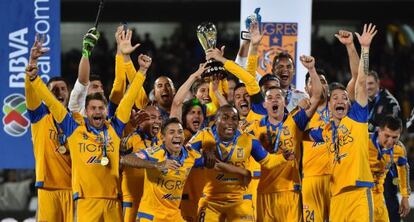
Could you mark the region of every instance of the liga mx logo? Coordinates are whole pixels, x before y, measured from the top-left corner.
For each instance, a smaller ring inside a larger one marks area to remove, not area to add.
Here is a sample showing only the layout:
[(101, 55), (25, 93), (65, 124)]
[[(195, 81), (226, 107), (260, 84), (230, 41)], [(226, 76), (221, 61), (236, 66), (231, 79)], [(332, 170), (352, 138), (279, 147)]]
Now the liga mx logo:
[(23, 135), (27, 132), (28, 127), (30, 126), (30, 122), (28, 118), (23, 115), (27, 112), (25, 101), (25, 97), (23, 95), (14, 93), (8, 96), (4, 99), (3, 104), (3, 111), (4, 115), (3, 119), (4, 131), (11, 136), (15, 137), (19, 137)]
[(272, 72), (272, 68), (273, 60), (276, 55), (282, 51), (288, 52), (291, 55), (295, 63), (296, 59), (298, 28), (298, 23), (290, 23), (268, 22), (263, 22), (261, 26), (262, 26), (262, 31), (263, 37), (258, 50), (259, 57), (258, 66), (257, 72), (263, 76), (264, 75)]

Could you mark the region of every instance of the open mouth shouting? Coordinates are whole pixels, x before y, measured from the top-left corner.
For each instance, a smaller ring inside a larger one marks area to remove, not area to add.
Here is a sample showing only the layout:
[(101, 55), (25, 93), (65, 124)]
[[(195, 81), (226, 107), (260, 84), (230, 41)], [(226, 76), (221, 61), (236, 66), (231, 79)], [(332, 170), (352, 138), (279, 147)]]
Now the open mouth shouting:
[(346, 104), (343, 103), (339, 103), (335, 105), (334, 110), (335, 113), (338, 117), (342, 117), (346, 115), (347, 114), (346, 109)]
[(183, 142), (182, 138), (180, 138), (176, 137), (178, 138), (173, 138), (172, 140), (172, 144), (174, 148), (178, 150), (179, 149), (180, 149), (183, 143)]
[(104, 117), (101, 115), (96, 115), (92, 116), (92, 126), (100, 128), (98, 127), (101, 127), (104, 121)]
[(240, 108), (242, 112), (246, 112), (249, 111), (249, 105), (247, 101), (242, 101), (240, 104)]
[(158, 134), (160, 130), (160, 125), (158, 123), (154, 123), (152, 126), (152, 132), (153, 136), (159, 135)]

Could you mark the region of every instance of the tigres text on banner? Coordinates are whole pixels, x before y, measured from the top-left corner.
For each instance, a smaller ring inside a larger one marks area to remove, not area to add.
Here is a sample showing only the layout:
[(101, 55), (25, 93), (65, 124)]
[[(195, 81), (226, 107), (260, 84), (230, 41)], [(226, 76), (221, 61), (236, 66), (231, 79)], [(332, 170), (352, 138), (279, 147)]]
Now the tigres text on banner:
[(296, 68), (295, 77), (293, 82), (298, 90), (303, 90), (305, 83), (305, 76), (307, 71), (300, 63), (299, 56), (304, 54), (309, 56), (311, 43), (312, 5), (312, 0), (291, 0), (287, 1), (283, 0), (241, 0), (241, 14), (240, 27), (242, 31), (246, 31), (245, 21), (248, 16), (254, 13), (256, 8), (260, 8), (261, 22), (261, 31), (264, 35), (259, 48), (259, 62), (257, 70), (258, 74), (263, 75), (267, 73), (271, 73), (273, 59), (276, 51), (283, 50), (287, 51), (294, 59)]
[(50, 77), (60, 75), (60, 0), (0, 0), (0, 67), (0, 71), (2, 78), (0, 82), (0, 102), (2, 106), (1, 119), (2, 126), (0, 130), (0, 168), (34, 168), (34, 162), (30, 130), (30, 123), (27, 112), (25, 103), (24, 88), (25, 68), (28, 62), (31, 47), (33, 45), (35, 33), (44, 34), (45, 38), (44, 46), (50, 48), (49, 52), (38, 60), (39, 69), (39, 73), (44, 81), (48, 81)]

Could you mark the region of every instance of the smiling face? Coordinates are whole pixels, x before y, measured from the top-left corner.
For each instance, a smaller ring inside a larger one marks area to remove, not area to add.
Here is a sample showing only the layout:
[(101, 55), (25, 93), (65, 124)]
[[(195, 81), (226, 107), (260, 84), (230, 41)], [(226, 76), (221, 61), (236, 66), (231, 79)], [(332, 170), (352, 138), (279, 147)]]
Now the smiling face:
[(334, 119), (339, 120), (340, 120), (347, 115), (349, 108), (349, 104), (350, 104), (346, 90), (340, 89), (334, 89), (331, 93), (329, 102), (329, 106), (330, 112), (331, 112)]
[(212, 101), (209, 95), (209, 83), (206, 82), (206, 83), (201, 84), (198, 88), (196, 92), (195, 98), (196, 97), (202, 104), (206, 104)]
[(221, 107), (216, 116), (216, 124), (217, 130), (219, 137), (222, 141), (228, 141), (232, 140), (236, 133), (236, 132), (238, 125), (239, 119), (238, 114), (236, 109), (230, 106)]
[(246, 117), (248, 114), (251, 108), (250, 103), (250, 97), (248, 93), (247, 92), (245, 87), (238, 87), (234, 92), (234, 104), (241, 117)]
[(58, 99), (66, 108), (68, 101), (69, 95), (69, 91), (67, 86), (65, 82), (61, 80), (57, 80), (59, 81), (53, 81), (48, 84), (48, 86), (49, 90), (53, 93), (56, 99)]
[(102, 100), (95, 99), (91, 99), (86, 105), (86, 110), (85, 110), (88, 121), (90, 125), (97, 129), (101, 129), (103, 126), (105, 121), (108, 114), (107, 110), (106, 105)]
[(277, 59), (275, 63), (273, 66), (272, 72), (279, 77), (280, 81), (280, 87), (284, 89), (287, 89), (291, 83), (293, 79), (294, 73), (294, 66), (293, 62), (290, 58), (286, 57), (282, 57), (278, 59)]
[(271, 89), (266, 91), (265, 100), (263, 104), (265, 108), (267, 111), (268, 115), (274, 118), (283, 117), (285, 105), (285, 98), (283, 93), (281, 89), (279, 88), (273, 88)]
[(390, 148), (394, 146), (398, 141), (400, 137), (401, 131), (400, 129), (394, 130), (389, 129), (386, 125), (384, 128), (379, 128), (378, 133), (378, 141), (382, 148)]
[(184, 135), (184, 131), (182, 125), (178, 123), (173, 122), (175, 123), (170, 123), (166, 126), (164, 130), (163, 129), (162, 139), (164, 142), (166, 149), (171, 153), (177, 153), (181, 151), (181, 147), (183, 146), (185, 138)]
[(175, 92), (175, 90), (172, 81), (167, 77), (163, 76), (158, 78), (155, 82), (154, 87), (154, 93), (155, 99), (160, 106), (164, 108), (169, 109), (171, 106)]
[(186, 115), (185, 117), (186, 119), (185, 124), (186, 122), (186, 129), (187, 129), (194, 133), (195, 132), (196, 132), (200, 129), (201, 125), (204, 121), (204, 118), (202, 110), (200, 106), (193, 106), (190, 110)]
[(145, 112), (146, 112), (149, 114), (150, 118), (149, 120), (143, 121), (140, 125), (140, 126), (144, 132), (152, 137), (156, 137), (160, 131), (161, 130), (162, 118), (162, 117), (157, 107), (153, 106), (148, 106), (145, 108)]

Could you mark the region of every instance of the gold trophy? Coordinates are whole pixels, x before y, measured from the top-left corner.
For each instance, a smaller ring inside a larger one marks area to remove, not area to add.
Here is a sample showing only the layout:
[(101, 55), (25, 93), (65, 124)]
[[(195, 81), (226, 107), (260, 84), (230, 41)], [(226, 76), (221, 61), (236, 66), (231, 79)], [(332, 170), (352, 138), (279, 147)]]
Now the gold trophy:
[[(199, 41), (205, 52), (209, 49), (216, 48), (217, 36), (217, 30), (214, 24), (209, 22), (208, 23), (204, 23), (200, 24), (197, 28), (197, 36)], [(223, 79), (227, 77), (227, 75), (226, 71), (221, 63), (212, 59), (208, 61), (206, 66), (208, 69), (202, 74), (202, 78), (206, 80), (207, 81), (211, 81), (213, 77), (220, 78), (218, 79)]]

